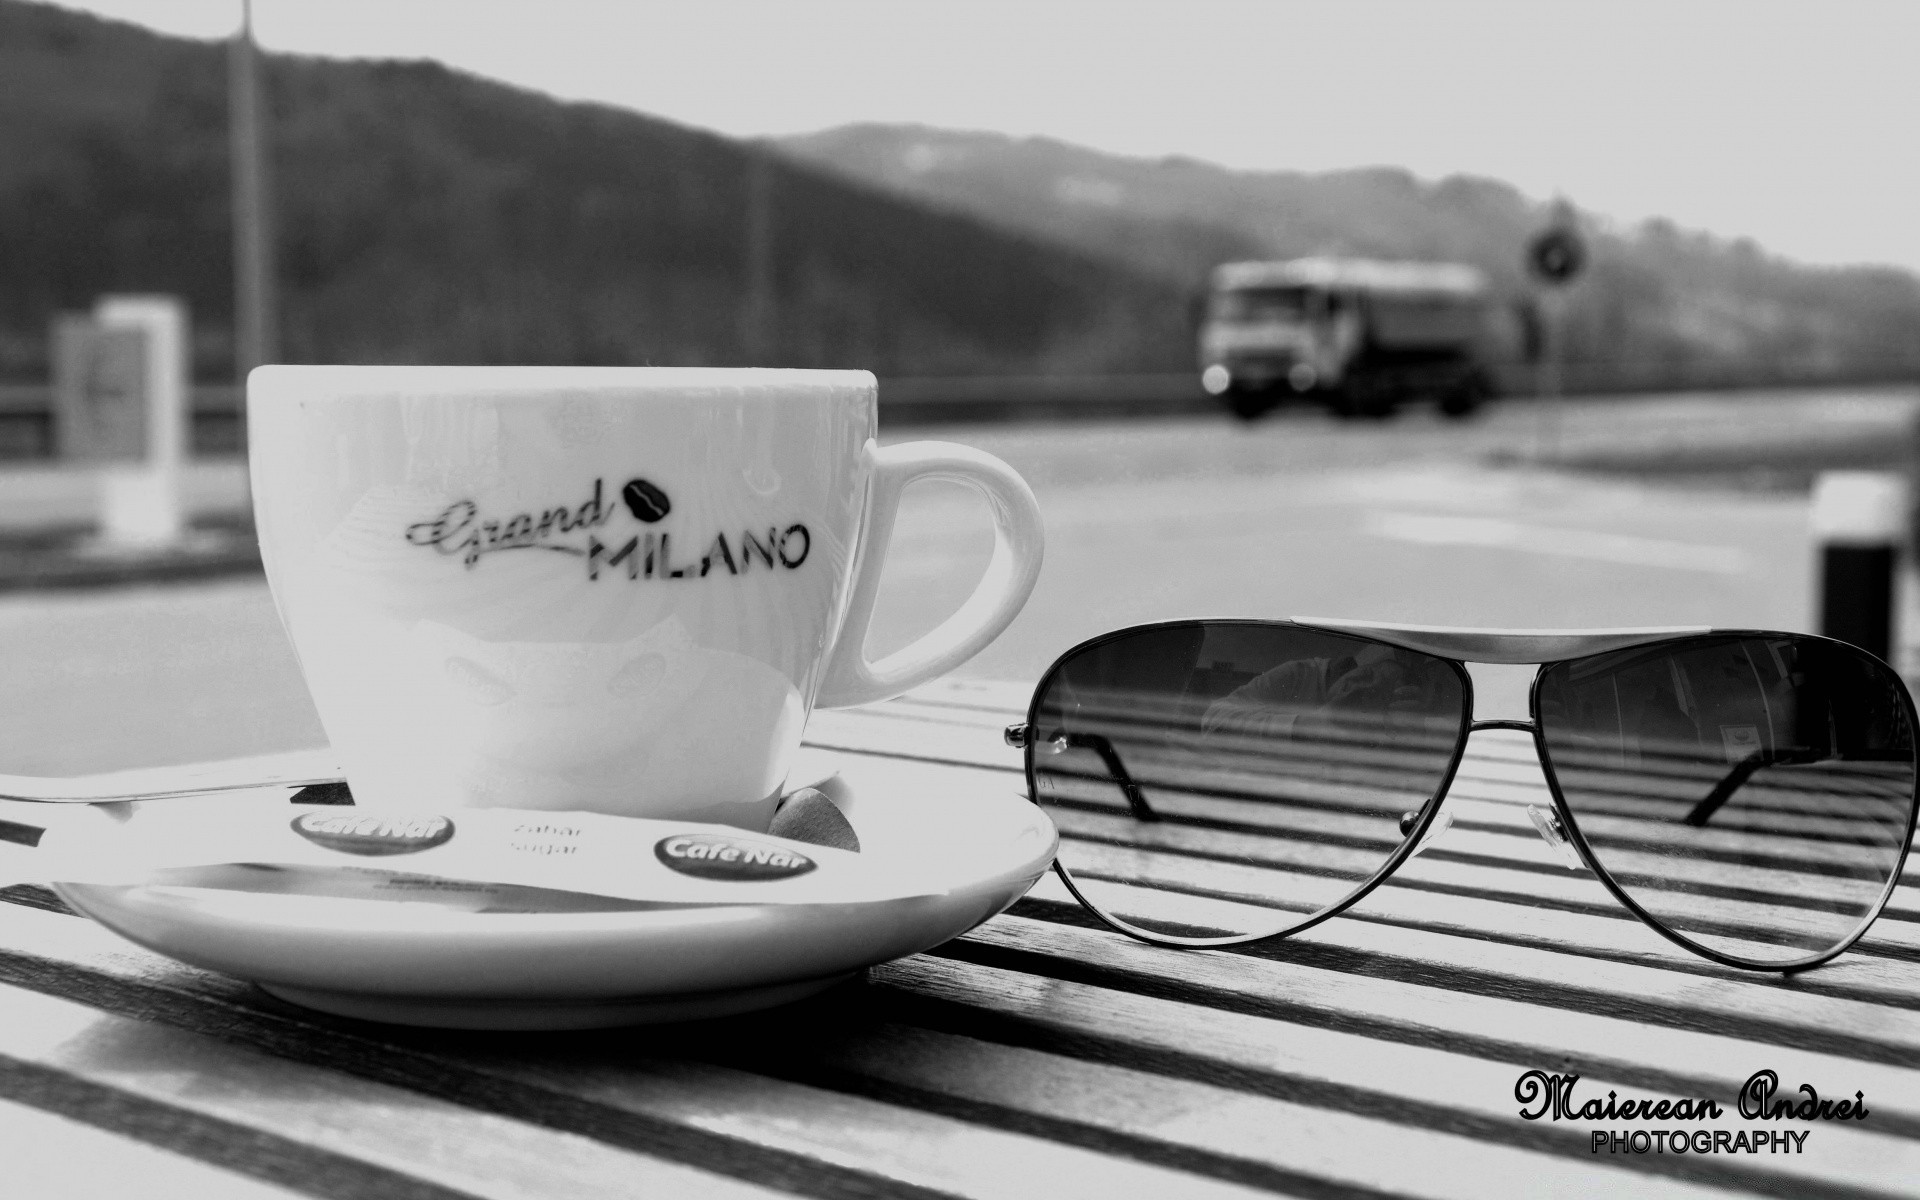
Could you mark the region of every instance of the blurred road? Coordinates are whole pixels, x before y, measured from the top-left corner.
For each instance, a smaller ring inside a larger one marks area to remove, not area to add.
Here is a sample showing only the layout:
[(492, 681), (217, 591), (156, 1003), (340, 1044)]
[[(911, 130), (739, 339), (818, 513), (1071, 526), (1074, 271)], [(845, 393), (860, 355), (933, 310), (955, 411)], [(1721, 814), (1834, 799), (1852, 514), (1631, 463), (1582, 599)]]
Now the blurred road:
[[(944, 430), (1008, 459), (1034, 486), (1048, 523), (1047, 565), (1035, 595), (1009, 632), (965, 669), (979, 678), (1030, 679), (1072, 641), (1130, 622), (1191, 615), (1333, 615), (1440, 624), (1536, 627), (1685, 624), (1807, 629), (1814, 620), (1806, 493), (1778, 485), (1814, 450), (1903, 438), (1916, 409), (1912, 392), (1852, 394), (1785, 393), (1572, 403), (1547, 420), (1538, 409), (1509, 405), (1463, 425), (1416, 413), (1386, 425), (1352, 425), (1306, 415), (1244, 428), (1205, 420), (1053, 429), (1038, 438), (1009, 428)], [(872, 648), (889, 649), (956, 605), (988, 550), (984, 511), (959, 487), (920, 490), (897, 543)], [(1710, 478), (1656, 472), (1637, 477), (1544, 471), (1523, 465), (1542, 450), (1564, 458), (1651, 469), (1686, 461), (1708, 465)]]
[[(1307, 414), (1244, 427), (1213, 419), (888, 431), (888, 442), (931, 436), (963, 440), (1004, 457), (1033, 484), (1048, 522), (1047, 562), (1033, 600), (1006, 635), (962, 671), (969, 677), (1029, 681), (1077, 639), (1135, 621), (1189, 615), (1335, 615), (1439, 624), (1537, 626), (1705, 624), (1807, 629), (1813, 588), (1805, 493), (1750, 485), (1801, 446), (1878, 429), (1899, 434), (1916, 408), (1910, 393), (1854, 396), (1794, 394), (1569, 404), (1551, 425), (1526, 408), (1497, 409), (1464, 426), (1415, 413), (1388, 424), (1344, 424)], [(0, 596), (0, 652), (10, 687), (0, 699), (0, 770), (56, 774), (316, 745), (323, 739), (262, 582), (231, 581), (80, 594)], [(930, 485), (911, 491), (889, 562), (871, 649), (881, 653), (930, 628), (961, 602), (991, 548), (984, 507), (961, 487)], [(1572, 457), (1657, 458), (1690, 445), (1748, 468), (1708, 486), (1545, 471), (1522, 464), (1542, 449)]]

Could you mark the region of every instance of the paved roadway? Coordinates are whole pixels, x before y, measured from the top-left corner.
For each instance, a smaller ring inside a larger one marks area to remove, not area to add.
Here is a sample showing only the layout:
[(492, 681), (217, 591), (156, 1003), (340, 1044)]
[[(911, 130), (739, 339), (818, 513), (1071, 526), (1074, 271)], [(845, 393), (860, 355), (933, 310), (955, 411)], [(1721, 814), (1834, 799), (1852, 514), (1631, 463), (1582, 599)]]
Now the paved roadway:
[[(1916, 407), (1911, 393), (1850, 394), (1791, 394), (1569, 404), (1551, 427), (1519, 405), (1458, 426), (1418, 413), (1386, 425), (1348, 425), (1307, 414), (1245, 427), (1207, 419), (889, 432), (888, 440), (945, 435), (999, 453), (1032, 481), (1047, 518), (1047, 562), (1033, 600), (1005, 636), (963, 670), (974, 677), (1031, 681), (1057, 653), (1079, 639), (1129, 622), (1184, 615), (1335, 615), (1431, 623), (1512, 626), (1707, 624), (1807, 629), (1813, 588), (1805, 493), (1766, 487), (1637, 482), (1526, 467), (1536, 451), (1645, 458), (1699, 445), (1758, 461), (1813, 442), (1899, 434)], [(72, 595), (0, 596), (0, 653), (10, 687), (0, 699), (0, 771), (54, 774), (315, 745), (322, 737), (261, 582), (231, 581)], [(896, 647), (958, 605), (988, 554), (985, 509), (958, 487), (915, 488), (895, 541), (872, 649)]]
[[(1027, 611), (967, 671), (985, 677), (1028, 679), (1074, 640), (1129, 622), (1188, 615), (1333, 615), (1440, 624), (1554, 627), (1685, 624), (1809, 629), (1814, 587), (1805, 490), (1765, 486), (1769, 463), (1789, 462), (1805, 446), (1901, 435), (1915, 408), (1909, 393), (1684, 398), (1571, 405), (1551, 427), (1517, 406), (1464, 426), (1416, 416), (1385, 426), (1357, 426), (1303, 417), (1241, 429), (1221, 422), (1135, 423), (1050, 431), (1038, 438), (1013, 429), (947, 431), (1006, 458), (1034, 484), (1048, 521), (1047, 567)], [(896, 548), (874, 647), (894, 645), (957, 602), (971, 576), (988, 551), (984, 512), (954, 486), (915, 502), (909, 538)], [(1544, 442), (1566, 456), (1646, 461), (1679, 455), (1752, 464), (1744, 474), (1656, 483), (1527, 467)]]

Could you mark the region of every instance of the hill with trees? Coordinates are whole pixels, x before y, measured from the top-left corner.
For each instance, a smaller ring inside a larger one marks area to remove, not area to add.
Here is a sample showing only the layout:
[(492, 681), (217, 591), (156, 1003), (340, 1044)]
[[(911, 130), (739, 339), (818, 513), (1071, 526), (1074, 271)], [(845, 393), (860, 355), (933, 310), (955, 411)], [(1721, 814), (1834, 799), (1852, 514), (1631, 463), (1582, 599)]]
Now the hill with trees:
[[(749, 145), (609, 107), (563, 103), (430, 64), (271, 57), (266, 60), (282, 303), (282, 357), (294, 362), (396, 362), (779, 365), (870, 368), (886, 374), (1121, 371), (1187, 362), (1179, 288), (1127, 266), (916, 202)], [(0, 381), (45, 378), (49, 320), (108, 291), (166, 291), (185, 295), (193, 308), (198, 374), (217, 379), (230, 370), (232, 342), (225, 45), (177, 38), (44, 5), (0, 0)]]
[[(1544, 205), (1497, 181), (1460, 177), (1428, 182), (1389, 167), (1328, 173), (1240, 172), (1190, 160), (1130, 160), (1052, 141), (869, 124), (776, 141), (739, 142), (619, 109), (559, 101), (426, 63), (270, 57), (266, 62), (286, 361), (865, 366), (886, 375), (1082, 373), (1191, 370), (1191, 300), (1210, 266), (1226, 259), (1326, 252), (1474, 261), (1514, 300), (1527, 295), (1520, 248), (1544, 220)], [(174, 291), (192, 304), (199, 376), (218, 380), (232, 369), (225, 48), (21, 0), (0, 0), (0, 382), (45, 379), (50, 320), (109, 291)], [(1593, 221), (1593, 266), (1568, 296), (1572, 386), (1631, 387), (1920, 377), (1920, 279), (1893, 268), (1813, 268), (1661, 221), (1621, 230)]]
[[(1212, 264), (1232, 258), (1283, 258), (1319, 253), (1467, 261), (1484, 268), (1511, 299), (1527, 295), (1522, 247), (1546, 222), (1547, 206), (1498, 181), (1458, 176), (1429, 183), (1399, 169), (1373, 168), (1321, 173), (1235, 171), (1187, 159), (1142, 160), (1110, 155), (1052, 140), (901, 126), (857, 125), (779, 141), (782, 151), (856, 180), (1156, 276), (1186, 291), (1198, 290)], [(1589, 218), (1590, 269), (1567, 295), (1567, 350), (1577, 384), (1611, 387), (1920, 377), (1920, 277), (1891, 267), (1811, 267), (1768, 255), (1750, 241), (1721, 239), (1658, 220), (1621, 230)], [(1832, 220), (1845, 220), (1845, 196), (1834, 196)]]

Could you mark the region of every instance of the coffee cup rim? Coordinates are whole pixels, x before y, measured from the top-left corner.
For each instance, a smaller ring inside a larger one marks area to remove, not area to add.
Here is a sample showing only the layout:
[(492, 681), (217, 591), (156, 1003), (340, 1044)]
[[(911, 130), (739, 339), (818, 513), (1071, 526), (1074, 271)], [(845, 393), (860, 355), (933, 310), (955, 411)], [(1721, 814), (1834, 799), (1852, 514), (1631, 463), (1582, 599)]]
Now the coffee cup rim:
[(311, 401), (362, 399), (377, 397), (475, 396), (538, 399), (558, 391), (615, 392), (665, 398), (717, 393), (735, 397), (764, 393), (871, 398), (877, 394), (877, 378), (868, 370), (735, 367), (327, 365), (268, 364), (252, 369), (247, 379), (249, 397), (270, 393), (273, 397)]

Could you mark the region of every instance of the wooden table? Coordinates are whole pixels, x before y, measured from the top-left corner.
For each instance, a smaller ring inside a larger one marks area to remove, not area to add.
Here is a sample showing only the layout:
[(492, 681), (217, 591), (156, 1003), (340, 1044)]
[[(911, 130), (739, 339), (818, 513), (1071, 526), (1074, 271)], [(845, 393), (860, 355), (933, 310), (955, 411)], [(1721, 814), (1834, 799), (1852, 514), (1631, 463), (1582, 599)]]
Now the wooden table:
[[(1012, 909), (958, 940), (786, 1009), (710, 1023), (564, 1035), (445, 1033), (366, 1024), (304, 1013), (238, 981), (182, 966), (130, 946), (30, 886), (0, 893), (0, 1196), (823, 1196), (1208, 1197), (1273, 1192), (1311, 1196), (1920, 1195), (1920, 860), (1867, 940), (1832, 965), (1793, 979), (1722, 969), (1670, 946), (1623, 911), (1588, 873), (1565, 871), (1524, 823), (1521, 806), (1545, 793), (1527, 741), (1512, 735), (1480, 735), (1453, 791), (1474, 813), (1352, 912), (1289, 940), (1236, 952), (1159, 950), (1096, 928), (1050, 879)], [(816, 713), (808, 742), (836, 754), (855, 787), (1022, 791), (1019, 757), (999, 736), (1026, 701), (1020, 687), (952, 682), (872, 709)], [(1522, 1120), (1515, 1087), (1533, 1070), (1580, 1075), (1572, 1098), (1707, 1097), (1726, 1110), (1719, 1121)], [(1620, 1153), (1594, 1150), (1593, 1133), (1684, 1129), (1806, 1133), (1799, 1152)], [(1866, 1120), (1746, 1122), (1735, 1108), (1741, 1084), (1762, 1068), (1834, 1100), (1865, 1095)]]

